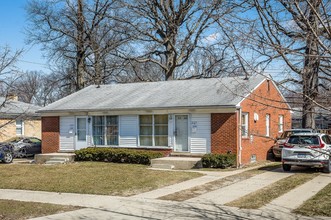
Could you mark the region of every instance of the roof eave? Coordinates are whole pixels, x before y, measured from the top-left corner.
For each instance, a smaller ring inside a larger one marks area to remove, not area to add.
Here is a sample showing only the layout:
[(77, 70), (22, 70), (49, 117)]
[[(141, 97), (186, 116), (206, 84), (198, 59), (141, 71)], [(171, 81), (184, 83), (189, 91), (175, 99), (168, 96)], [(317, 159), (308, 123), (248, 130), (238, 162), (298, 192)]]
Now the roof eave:
[(182, 106), (162, 107), (149, 107), (129, 108), (111, 108), (91, 109), (70, 109), (50, 110), (40, 110), (36, 112), (42, 114), (49, 113), (66, 113), (85, 112), (91, 112), (110, 111), (135, 111), (154, 110), (161, 110), (188, 109), (208, 109), (227, 108), (232, 108), (236, 109), (239, 107), (236, 105), (211, 105), (207, 106)]

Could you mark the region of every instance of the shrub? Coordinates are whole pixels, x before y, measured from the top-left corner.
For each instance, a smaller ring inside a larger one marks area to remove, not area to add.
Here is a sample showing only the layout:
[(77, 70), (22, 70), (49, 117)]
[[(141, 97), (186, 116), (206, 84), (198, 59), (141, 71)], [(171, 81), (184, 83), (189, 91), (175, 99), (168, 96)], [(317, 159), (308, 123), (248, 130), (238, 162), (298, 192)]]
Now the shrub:
[(74, 151), (76, 155), (75, 158), (76, 161), (101, 161), (119, 163), (123, 163), (142, 164), (149, 165), (151, 160), (155, 158), (163, 157), (163, 153), (155, 151), (142, 150), (128, 149), (110, 148), (92, 147), (82, 149)]
[(232, 167), (236, 166), (236, 155), (234, 154), (207, 154), (202, 157), (202, 166), (205, 168), (220, 168), (224, 169), (225, 168)]

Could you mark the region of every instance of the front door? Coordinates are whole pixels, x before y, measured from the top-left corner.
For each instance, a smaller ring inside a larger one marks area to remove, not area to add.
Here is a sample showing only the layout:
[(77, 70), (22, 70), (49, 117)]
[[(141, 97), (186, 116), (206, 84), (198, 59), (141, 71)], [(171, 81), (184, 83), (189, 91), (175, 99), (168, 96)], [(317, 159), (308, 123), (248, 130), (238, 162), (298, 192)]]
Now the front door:
[(84, 116), (80, 116), (76, 118), (76, 148), (74, 149), (78, 150), (82, 148), (86, 148), (87, 146), (87, 117)]
[(176, 115), (175, 118), (175, 151), (182, 152), (187, 152), (188, 150), (188, 115)]

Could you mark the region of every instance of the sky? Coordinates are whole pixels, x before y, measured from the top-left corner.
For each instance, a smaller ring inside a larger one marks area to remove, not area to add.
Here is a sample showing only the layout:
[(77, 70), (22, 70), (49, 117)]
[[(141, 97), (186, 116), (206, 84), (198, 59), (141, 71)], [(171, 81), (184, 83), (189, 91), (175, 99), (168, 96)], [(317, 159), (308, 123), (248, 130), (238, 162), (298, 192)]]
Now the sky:
[(27, 37), (24, 33), (24, 29), (26, 25), (27, 16), (24, 8), (28, 0), (0, 0), (0, 47), (9, 46), (13, 51), (23, 49), (24, 51), (22, 55), (16, 64), (20, 71), (24, 72), (27, 71), (42, 71), (46, 73), (49, 71), (47, 67), (47, 59), (42, 57), (42, 52), (39, 45), (27, 45), (26, 42)]

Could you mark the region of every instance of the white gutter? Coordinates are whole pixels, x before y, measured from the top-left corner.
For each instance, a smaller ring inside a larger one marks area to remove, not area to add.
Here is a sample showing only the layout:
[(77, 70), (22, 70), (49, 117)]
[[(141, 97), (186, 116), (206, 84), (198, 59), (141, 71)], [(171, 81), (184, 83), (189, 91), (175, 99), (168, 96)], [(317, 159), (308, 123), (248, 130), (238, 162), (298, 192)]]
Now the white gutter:
[(241, 128), (242, 120), (241, 122), (242, 118), (242, 111), (241, 107), (237, 110), (239, 110), (239, 120), (238, 129), (239, 135), (238, 133), (239, 139), (239, 145), (238, 160), (238, 164), (237, 168), (241, 168), (242, 164), (242, 135)]

